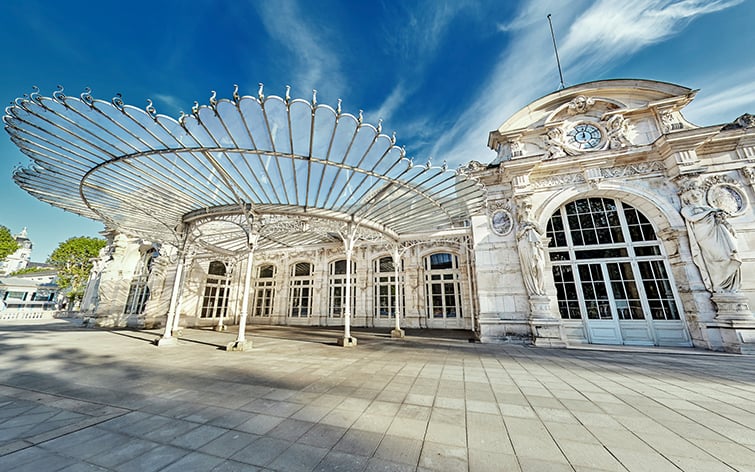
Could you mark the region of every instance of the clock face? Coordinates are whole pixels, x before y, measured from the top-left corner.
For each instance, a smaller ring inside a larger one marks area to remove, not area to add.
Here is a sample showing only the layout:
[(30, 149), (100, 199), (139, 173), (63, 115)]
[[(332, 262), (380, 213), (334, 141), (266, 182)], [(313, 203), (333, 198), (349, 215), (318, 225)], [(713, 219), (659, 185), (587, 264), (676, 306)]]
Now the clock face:
[(602, 138), (602, 134), (599, 128), (591, 124), (586, 123), (582, 123), (573, 127), (567, 134), (569, 144), (575, 148), (584, 150), (596, 148), (600, 143)]

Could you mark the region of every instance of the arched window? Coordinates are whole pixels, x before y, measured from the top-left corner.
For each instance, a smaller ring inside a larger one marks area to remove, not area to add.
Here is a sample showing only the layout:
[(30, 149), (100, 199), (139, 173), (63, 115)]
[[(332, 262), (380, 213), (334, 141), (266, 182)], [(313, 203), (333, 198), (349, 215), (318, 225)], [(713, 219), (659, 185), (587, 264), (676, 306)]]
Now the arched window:
[(621, 343), (657, 343), (653, 327), (645, 322), (680, 320), (680, 315), (661, 244), (652, 225), (645, 216), (627, 203), (608, 198), (589, 198), (569, 202), (553, 214), (547, 225), (547, 235), (550, 239), (549, 252), (557, 295), (559, 311), (562, 318), (568, 320), (584, 320), (591, 342)]
[[(396, 295), (396, 284), (395, 269), (392, 257), (382, 257), (374, 261), (374, 289), (375, 293), (374, 316), (378, 318), (395, 318), (399, 304)], [(399, 291), (401, 314), (405, 313), (404, 306), (404, 293), (402, 275), (403, 267), (399, 267)]]
[(462, 317), (460, 298), (460, 274), (457, 255), (448, 253), (438, 253), (427, 256), (424, 260), (426, 293), (427, 297), (427, 318), (440, 320), (449, 319), (456, 319)]
[(149, 298), (150, 292), (147, 283), (154, 260), (159, 255), (158, 251), (153, 248), (144, 253), (138, 262), (135, 271), (134, 276), (131, 281), (129, 292), (124, 309), (124, 314), (129, 315), (138, 315), (143, 313)]
[(308, 317), (311, 312), (312, 301), (313, 271), (314, 267), (312, 263), (300, 262), (291, 266), (291, 274), (289, 292), (289, 316), (294, 317)]
[(217, 318), (227, 316), (228, 301), (228, 297), (230, 290), (230, 277), (227, 273), (226, 264), (220, 261), (212, 261), (209, 265), (205, 286), (204, 295), (200, 315), (201, 318)]
[(275, 267), (269, 264), (260, 266), (258, 270), (258, 275), (255, 281), (255, 294), (254, 303), (252, 311), (253, 316), (270, 316), (272, 313), (275, 294)]
[[(346, 279), (347, 265), (346, 260), (339, 260), (331, 263), (329, 267), (329, 316), (334, 317), (340, 317), (344, 316), (346, 300)], [(356, 298), (356, 263), (352, 261), (351, 274), (352, 278), (351, 283), (351, 298), (350, 303), (352, 314), (354, 309)]]

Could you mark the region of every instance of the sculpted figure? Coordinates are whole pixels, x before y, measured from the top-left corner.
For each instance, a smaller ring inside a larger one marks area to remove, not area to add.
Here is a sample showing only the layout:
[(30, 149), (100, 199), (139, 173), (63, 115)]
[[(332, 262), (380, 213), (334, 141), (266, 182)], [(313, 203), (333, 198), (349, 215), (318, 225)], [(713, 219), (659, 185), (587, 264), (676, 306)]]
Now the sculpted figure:
[(544, 143), (546, 148), (546, 154), (545, 159), (552, 159), (566, 156), (566, 153), (563, 147), (564, 144), (563, 139), (563, 131), (559, 128), (553, 128), (547, 131), (547, 135), (544, 139)]
[(545, 295), (544, 284), (545, 256), (545, 251), (543, 245), (543, 238), (535, 223), (531, 221), (529, 208), (525, 208), (520, 217), (517, 233), (518, 247), (524, 282), (528, 292), (531, 295)]
[(740, 271), (741, 261), (738, 253), (736, 239), (733, 229), (726, 219), (728, 215), (724, 210), (713, 208), (704, 202), (702, 189), (695, 188), (684, 194), (681, 212), (687, 223), (693, 259), (700, 270), (707, 289), (712, 292), (737, 292), (741, 287)]
[(626, 136), (628, 129), (628, 124), (622, 115), (618, 114), (610, 117), (607, 122), (608, 134), (608, 141), (609, 149), (618, 149), (628, 146), (629, 142)]

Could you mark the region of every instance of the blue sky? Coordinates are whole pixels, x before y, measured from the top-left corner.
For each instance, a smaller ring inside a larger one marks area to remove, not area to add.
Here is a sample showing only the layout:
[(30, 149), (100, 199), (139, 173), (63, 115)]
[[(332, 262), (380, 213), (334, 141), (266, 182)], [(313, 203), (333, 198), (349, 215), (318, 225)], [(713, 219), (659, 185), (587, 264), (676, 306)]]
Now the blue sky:
[[(151, 97), (158, 112), (174, 116), (191, 109), (194, 100), (206, 104), (213, 89), (222, 97), (230, 97), (235, 83), (243, 94), (256, 94), (258, 82), (264, 82), (266, 94), (284, 95), (286, 85), (292, 85), (292, 97), (311, 97), (313, 87), (318, 90), (318, 102), (334, 105), (340, 97), (345, 111), (356, 113), (363, 108), (366, 121), (374, 123), (382, 117), (384, 132), (397, 131), (397, 141), (416, 162), (447, 162), (452, 168), (471, 160), (489, 163), (495, 154), (486, 148), (487, 134), (523, 105), (558, 88), (559, 82), (546, 15), (552, 14), (566, 85), (608, 78), (643, 78), (670, 82), (701, 90), (684, 115), (699, 126), (729, 122), (745, 112), (755, 113), (755, 0), (521, 0), (375, 0), (371, 1), (135, 0), (128, 1), (6, 0), (0, 3), (0, 39), (3, 70), (0, 74), (0, 98), (7, 103), (38, 86), (49, 96), (60, 83), (71, 96), (90, 86), (96, 98), (108, 99), (121, 92), (126, 102), (141, 107)], [(62, 240), (79, 235), (97, 235), (103, 226), (37, 201), (11, 182), (13, 168), (29, 163), (4, 132), (0, 138), (0, 223), (16, 233), (26, 226), (35, 245), (32, 260), (43, 261)]]

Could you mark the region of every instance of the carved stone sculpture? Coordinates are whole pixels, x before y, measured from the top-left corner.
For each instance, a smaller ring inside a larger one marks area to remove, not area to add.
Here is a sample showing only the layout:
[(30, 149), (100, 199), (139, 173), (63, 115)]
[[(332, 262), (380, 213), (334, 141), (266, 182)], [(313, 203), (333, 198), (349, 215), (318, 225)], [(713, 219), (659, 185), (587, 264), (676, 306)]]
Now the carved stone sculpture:
[(525, 206), (520, 215), (519, 223), (517, 232), (518, 248), (522, 270), (522, 274), (526, 288), (530, 296), (536, 296), (545, 295), (544, 284), (545, 256), (545, 251), (543, 245), (543, 237), (535, 223), (531, 221), (529, 208)]
[(548, 131), (546, 137), (544, 138), (544, 142), (546, 150), (546, 154), (545, 159), (552, 159), (566, 156), (566, 153), (564, 149), (563, 132), (560, 128), (553, 128)]
[(628, 124), (625, 118), (620, 113), (612, 116), (607, 120), (608, 140), (608, 148), (613, 150), (622, 148), (628, 146), (630, 143), (626, 136), (628, 129)]
[(694, 187), (683, 195), (683, 206), (681, 212), (687, 223), (693, 259), (700, 270), (707, 289), (712, 292), (734, 293), (739, 291), (741, 284), (740, 271), (741, 261), (738, 253), (736, 239), (733, 229), (727, 220), (728, 215), (725, 211), (712, 207), (705, 203), (703, 192), (699, 187)]

